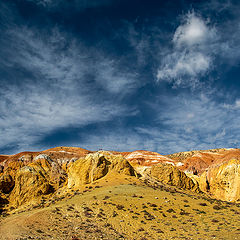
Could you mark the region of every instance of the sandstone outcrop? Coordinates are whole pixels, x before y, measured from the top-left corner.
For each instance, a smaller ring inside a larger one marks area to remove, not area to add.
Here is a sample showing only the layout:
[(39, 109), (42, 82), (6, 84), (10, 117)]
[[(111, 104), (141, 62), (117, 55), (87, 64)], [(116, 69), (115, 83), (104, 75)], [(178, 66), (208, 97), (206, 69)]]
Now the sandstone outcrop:
[(167, 156), (175, 161), (181, 161), (183, 164), (179, 168), (195, 181), (199, 182), (199, 188), (204, 192), (215, 198), (222, 200), (229, 201), (236, 201), (240, 199), (239, 191), (240, 187), (239, 169), (240, 153), (240, 149), (236, 148), (222, 148), (220, 149), (216, 149), (196, 151), (183, 152), (170, 155)]
[(181, 171), (176, 167), (170, 164), (165, 164), (159, 163), (161, 164), (154, 165), (150, 170), (150, 175), (158, 180), (164, 184), (175, 186), (178, 188), (190, 190), (194, 191), (199, 192), (199, 188), (197, 183), (195, 182), (183, 172)]
[(211, 167), (200, 176), (199, 182), (200, 188), (202, 191), (210, 193), (213, 197), (221, 200), (230, 201), (235, 201), (240, 200), (240, 160), (232, 159), (231, 161), (225, 162), (221, 164), (215, 165)]
[(0, 192), (4, 199), (8, 198), (10, 206), (17, 207), (26, 203), (36, 202), (41, 199), (42, 196), (50, 194), (54, 192), (64, 185), (67, 179), (66, 171), (69, 165), (81, 157), (85, 156), (91, 152), (81, 148), (59, 147), (40, 152), (24, 152), (13, 155), (0, 155)]
[(12, 206), (17, 207), (27, 202), (30, 202), (36, 199), (42, 195), (46, 195), (54, 191), (54, 186), (50, 182), (50, 178), (49, 173), (51, 173), (51, 161), (44, 159), (40, 159), (35, 162), (21, 168), (16, 172), (15, 181), (15, 186), (12, 191), (10, 195), (10, 201)]
[(135, 172), (133, 168), (127, 160), (123, 156), (119, 155), (114, 155), (109, 152), (103, 152), (103, 151), (87, 155), (85, 158), (80, 158), (75, 162), (71, 164), (67, 171), (68, 175), (68, 188), (76, 188), (80, 187), (84, 184), (91, 183), (103, 177), (109, 173), (109, 172), (113, 172), (127, 175), (131, 176), (135, 176)]

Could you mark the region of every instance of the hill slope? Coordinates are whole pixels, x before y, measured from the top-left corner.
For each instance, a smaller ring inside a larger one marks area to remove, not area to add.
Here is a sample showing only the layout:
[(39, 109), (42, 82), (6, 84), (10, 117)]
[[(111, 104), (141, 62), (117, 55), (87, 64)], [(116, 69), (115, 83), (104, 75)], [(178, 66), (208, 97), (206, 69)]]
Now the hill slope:
[[(79, 148), (58, 147), (40, 152), (25, 152), (14, 155), (2, 157), (0, 177), (0, 230), (1, 234), (0, 239), (131, 239), (238, 239), (240, 235), (240, 229), (238, 225), (240, 219), (239, 190), (240, 163), (238, 159), (239, 149), (229, 150), (224, 149), (181, 153), (165, 156), (150, 151), (118, 152), (110, 152), (104, 151), (94, 152)], [(224, 202), (220, 200), (232, 201), (236, 203)], [(196, 164), (202, 162), (206, 164)]]

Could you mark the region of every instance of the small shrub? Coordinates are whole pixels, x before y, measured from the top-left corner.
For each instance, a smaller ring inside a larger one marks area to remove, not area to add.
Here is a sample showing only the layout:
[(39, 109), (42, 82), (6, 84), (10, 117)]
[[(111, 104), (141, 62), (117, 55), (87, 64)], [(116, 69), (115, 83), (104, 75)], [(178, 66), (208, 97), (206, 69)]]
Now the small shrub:
[(166, 211), (169, 213), (175, 213), (175, 210), (171, 208)]
[(124, 208), (124, 206), (119, 204), (116, 206), (118, 210), (123, 210)]
[(218, 210), (222, 209), (221, 208), (219, 205), (215, 205), (214, 204), (213, 209)]
[(207, 204), (205, 203), (199, 203), (200, 206), (207, 206)]
[(110, 196), (106, 196), (102, 199), (105, 200), (106, 200), (110, 198)]

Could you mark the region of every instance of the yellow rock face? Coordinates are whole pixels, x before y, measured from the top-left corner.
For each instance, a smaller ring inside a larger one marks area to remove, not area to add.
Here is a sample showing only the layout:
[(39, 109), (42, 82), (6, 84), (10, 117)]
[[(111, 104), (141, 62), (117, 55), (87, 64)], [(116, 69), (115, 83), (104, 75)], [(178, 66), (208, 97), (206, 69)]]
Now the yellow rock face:
[(129, 163), (123, 156), (119, 155), (114, 155), (108, 152), (95, 152), (97, 153), (90, 154), (83, 158), (78, 159), (76, 162), (72, 163), (68, 169), (68, 188), (75, 188), (80, 187), (84, 184), (91, 183), (107, 175), (110, 171), (114, 171), (117, 173), (133, 176), (136, 174), (133, 168)]
[[(114, 155), (118, 153), (102, 151), (91, 153), (87, 155), (88, 151), (78, 155), (77, 149), (73, 149), (74, 152), (69, 152), (71, 149), (60, 148), (58, 153), (54, 150), (42, 153), (26, 154), (19, 156), (12, 156), (11, 161), (6, 161), (0, 170), (0, 211), (8, 201), (10, 206), (17, 208), (24, 205), (38, 204), (43, 197), (46, 200), (51, 197), (72, 192), (72, 189), (83, 189), (85, 184), (93, 183), (99, 179), (104, 178), (101, 182), (102, 186), (105, 182), (114, 183), (123, 181), (128, 176), (137, 176), (133, 167), (123, 155)], [(236, 201), (240, 200), (240, 160), (231, 160), (228, 159), (224, 162), (217, 162), (208, 167), (201, 176), (194, 175), (188, 172), (186, 174), (175, 166), (168, 164), (160, 163), (153, 166), (137, 166), (135, 169), (144, 177), (156, 179), (164, 184), (172, 185), (182, 189), (185, 189), (197, 192), (202, 191), (217, 199), (228, 201)], [(144, 168), (139, 172), (140, 167)]]
[(16, 207), (21, 205), (27, 202), (30, 202), (38, 197), (42, 195), (49, 194), (53, 190), (53, 186), (50, 183), (49, 173), (51, 173), (51, 164), (48, 160), (44, 159), (40, 159), (35, 162), (30, 164), (27, 166), (21, 168), (16, 172), (15, 181), (15, 186), (10, 195), (10, 204)]
[(201, 175), (199, 183), (201, 190), (205, 192), (209, 192), (215, 198), (227, 201), (235, 201), (240, 200), (240, 160), (236, 160), (234, 159), (224, 163), (223, 163), (219, 165), (213, 166)]
[(199, 192), (199, 188), (197, 182), (195, 182), (183, 172), (178, 169), (174, 166), (170, 164), (164, 164), (160, 163), (152, 167), (150, 174), (153, 177), (157, 179), (164, 184), (167, 184), (178, 187), (179, 188), (186, 189)]

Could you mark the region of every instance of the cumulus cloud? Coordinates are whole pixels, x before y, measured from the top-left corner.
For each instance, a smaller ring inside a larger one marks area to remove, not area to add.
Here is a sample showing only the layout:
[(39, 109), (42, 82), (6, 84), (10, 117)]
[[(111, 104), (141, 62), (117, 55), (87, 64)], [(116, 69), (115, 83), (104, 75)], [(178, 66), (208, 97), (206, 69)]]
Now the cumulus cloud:
[(200, 16), (197, 16), (193, 11), (192, 13), (188, 13), (184, 18), (183, 20), (183, 24), (178, 27), (175, 32), (173, 39), (174, 44), (178, 47), (182, 47), (186, 46), (191, 47), (195, 45), (204, 44), (206, 44), (206, 42), (214, 40), (216, 37), (216, 33), (214, 28), (209, 28), (211, 27), (207, 26), (207, 22), (203, 20)]
[(199, 79), (205, 75), (212, 69), (212, 65), (214, 60), (214, 56), (213, 45), (217, 39), (216, 29), (210, 26), (208, 22), (194, 12), (189, 13), (183, 17), (182, 23), (176, 30), (172, 39), (172, 49), (166, 56), (162, 56), (162, 60), (161, 65), (158, 70), (157, 77), (157, 81), (166, 81), (173, 84), (176, 87), (180, 86), (185, 87), (194, 87), (199, 84)]
[(199, 78), (203, 76), (210, 68), (212, 58), (200, 52), (193, 52), (183, 51), (181, 52), (173, 53), (169, 55), (162, 61), (163, 67), (159, 70), (157, 76), (158, 81), (167, 81), (174, 84), (175, 87), (181, 86), (194, 87), (199, 84)]

